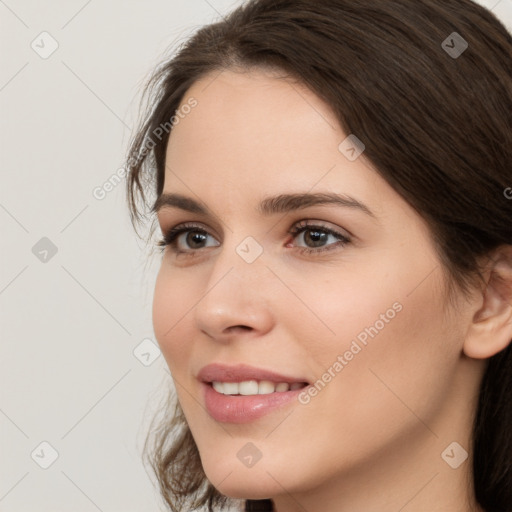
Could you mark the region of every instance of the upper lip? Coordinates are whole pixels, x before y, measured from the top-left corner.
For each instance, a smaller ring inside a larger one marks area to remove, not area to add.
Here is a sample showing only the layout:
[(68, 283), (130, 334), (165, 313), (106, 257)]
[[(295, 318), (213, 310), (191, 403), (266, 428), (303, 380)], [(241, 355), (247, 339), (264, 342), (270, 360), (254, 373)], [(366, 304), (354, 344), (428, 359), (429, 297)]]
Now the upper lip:
[(233, 366), (216, 363), (206, 365), (201, 369), (198, 375), (198, 379), (209, 384), (214, 381), (221, 382), (240, 382), (250, 380), (255, 380), (260, 381), (264, 380), (276, 383), (307, 383), (307, 379), (293, 377), (285, 375), (272, 371), (254, 367), (246, 364), (241, 364)]

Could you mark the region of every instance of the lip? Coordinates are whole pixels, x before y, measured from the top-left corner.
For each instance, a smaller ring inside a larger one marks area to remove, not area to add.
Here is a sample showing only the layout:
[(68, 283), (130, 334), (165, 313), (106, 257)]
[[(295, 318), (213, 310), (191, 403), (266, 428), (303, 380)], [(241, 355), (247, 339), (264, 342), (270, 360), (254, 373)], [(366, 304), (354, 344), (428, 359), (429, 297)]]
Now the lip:
[(273, 411), (281, 408), (289, 404), (294, 400), (298, 403), (298, 396), (306, 387), (291, 391), (282, 392), (278, 392), (262, 395), (224, 395), (216, 391), (210, 383), (201, 383), (202, 388), (202, 397), (209, 415), (218, 422), (239, 424), (246, 423), (256, 420)]
[(283, 375), (273, 371), (258, 368), (244, 364), (239, 364), (235, 366), (231, 366), (218, 363), (214, 363), (206, 366), (201, 369), (198, 375), (198, 379), (205, 383), (210, 383), (214, 381), (225, 382), (238, 382), (250, 380), (267, 380), (276, 383), (286, 382), (287, 383), (307, 383), (308, 379), (294, 377)]
[(287, 376), (279, 373), (242, 364), (235, 366), (229, 366), (216, 363), (205, 366), (199, 373), (197, 378), (201, 381), (202, 397), (209, 415), (218, 422), (242, 424), (256, 420), (273, 411), (280, 409), (294, 401), (298, 401), (298, 395), (308, 386), (291, 391), (281, 392), (259, 395), (225, 395), (216, 391), (211, 384), (213, 381), (228, 382), (238, 382), (250, 380), (266, 380), (276, 383), (284, 382), (289, 383), (305, 383), (309, 385), (307, 379)]

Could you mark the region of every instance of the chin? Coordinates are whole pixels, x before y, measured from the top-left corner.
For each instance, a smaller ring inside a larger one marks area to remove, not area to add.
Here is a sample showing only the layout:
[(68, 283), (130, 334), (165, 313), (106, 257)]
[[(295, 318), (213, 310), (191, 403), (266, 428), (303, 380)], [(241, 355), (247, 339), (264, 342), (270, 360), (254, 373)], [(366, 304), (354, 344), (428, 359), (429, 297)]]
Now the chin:
[(256, 500), (267, 499), (271, 497), (283, 493), (283, 488), (276, 481), (281, 479), (281, 475), (277, 475), (270, 471), (270, 472), (276, 479), (275, 481), (265, 470), (263, 464), (260, 469), (252, 468), (230, 468), (220, 470), (218, 466), (210, 469), (205, 468), (205, 474), (208, 479), (220, 493), (230, 498), (237, 499), (252, 499)]
[(270, 499), (271, 497), (283, 492), (281, 488), (273, 487), (269, 489), (254, 482), (248, 482), (236, 484), (230, 481), (229, 485), (224, 482), (219, 486), (215, 488), (223, 495), (233, 499), (244, 499), (257, 500)]

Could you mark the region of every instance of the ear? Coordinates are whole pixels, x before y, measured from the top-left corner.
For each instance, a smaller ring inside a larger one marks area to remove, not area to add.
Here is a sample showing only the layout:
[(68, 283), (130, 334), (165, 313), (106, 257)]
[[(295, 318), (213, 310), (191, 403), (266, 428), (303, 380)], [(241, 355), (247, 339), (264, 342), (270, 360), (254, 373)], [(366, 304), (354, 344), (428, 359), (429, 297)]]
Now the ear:
[(490, 263), (485, 273), (486, 279), (486, 285), (480, 295), (479, 308), (474, 314), (464, 344), (463, 351), (469, 357), (479, 359), (489, 358), (507, 347), (512, 341), (512, 245), (504, 245), (495, 250), (490, 256)]

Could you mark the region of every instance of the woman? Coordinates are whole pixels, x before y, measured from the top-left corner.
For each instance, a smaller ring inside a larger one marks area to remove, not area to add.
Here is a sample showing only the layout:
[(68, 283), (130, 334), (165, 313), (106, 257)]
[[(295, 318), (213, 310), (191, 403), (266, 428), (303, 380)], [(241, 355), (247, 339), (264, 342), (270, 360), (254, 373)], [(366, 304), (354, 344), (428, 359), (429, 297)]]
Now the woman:
[(160, 225), (163, 254), (154, 294), (153, 319), (155, 334), (173, 378), (178, 400), (167, 408), (146, 448), (169, 510), (225, 510), (230, 505), (245, 506), (245, 510), (304, 511), (471, 511), (504, 512), (512, 510), (512, 352), (512, 37), (492, 13), (468, 0), (250, 0), (223, 20), (200, 29), (151, 79), (148, 114), (132, 141), (129, 154), (128, 196), (134, 227), (147, 214)]

